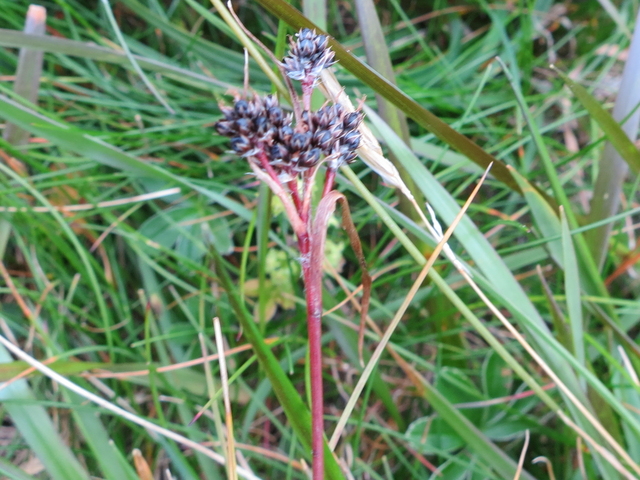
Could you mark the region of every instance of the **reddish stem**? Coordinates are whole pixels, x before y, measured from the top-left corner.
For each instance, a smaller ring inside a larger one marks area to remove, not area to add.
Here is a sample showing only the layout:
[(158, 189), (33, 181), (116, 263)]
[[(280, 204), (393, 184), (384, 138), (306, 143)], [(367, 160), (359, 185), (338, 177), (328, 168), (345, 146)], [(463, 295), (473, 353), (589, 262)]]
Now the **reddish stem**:
[(262, 145), (261, 146), (260, 151), (256, 155), (262, 167), (272, 179), (280, 185), (281, 185), (280, 179), (279, 179), (277, 174), (271, 165)]
[(322, 272), (318, 270), (320, 266), (311, 261), (311, 251), (310, 244), (314, 237), (307, 237), (305, 244), (299, 238), (299, 245), (302, 256), (303, 275), (305, 286), (305, 291), (307, 310), (308, 343), (309, 349), (312, 429), (312, 480), (324, 480), (324, 422), (322, 366), (321, 338), (322, 332), (321, 326), (322, 312), (322, 287), (321, 280)]
[(326, 171), (325, 181), (321, 199), (322, 198), (323, 198), (332, 190), (336, 175), (336, 170), (329, 167)]
[(301, 215), (302, 211), (302, 202), (300, 198), (298, 190), (298, 186), (296, 180), (292, 180), (288, 182), (289, 190), (296, 209), (301, 217), (302, 221), (306, 223), (306, 219)]
[(303, 110), (310, 111), (311, 107), (311, 97), (313, 92), (314, 84), (314, 78), (310, 76), (302, 80), (301, 84), (302, 90)]

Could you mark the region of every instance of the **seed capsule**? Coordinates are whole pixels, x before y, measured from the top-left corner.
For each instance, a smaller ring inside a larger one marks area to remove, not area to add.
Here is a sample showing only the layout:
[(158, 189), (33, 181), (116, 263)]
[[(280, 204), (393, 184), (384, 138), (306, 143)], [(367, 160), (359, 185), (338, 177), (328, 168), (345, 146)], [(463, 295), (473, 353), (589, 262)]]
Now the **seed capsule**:
[(239, 154), (243, 154), (247, 152), (251, 149), (251, 142), (247, 137), (243, 136), (239, 136), (231, 138), (230, 144), (231, 142), (231, 147), (235, 152)]
[(359, 125), (362, 119), (362, 114), (359, 112), (352, 112), (344, 116), (343, 125), (344, 130), (352, 130), (356, 129)]
[(216, 131), (221, 135), (228, 136), (232, 135), (236, 133), (235, 122), (229, 121), (223, 121), (216, 122), (215, 127)]
[(333, 144), (335, 140), (333, 136), (330, 131), (324, 130), (319, 130), (314, 133), (313, 138), (313, 143), (322, 150), (326, 155), (330, 151)]
[(246, 118), (239, 118), (235, 123), (237, 131), (242, 135), (249, 135), (253, 129), (254, 126), (252, 121), (250, 119)]
[(288, 125), (284, 125), (284, 126), (278, 129), (278, 138), (281, 142), (286, 143), (290, 140), (293, 134), (293, 129)]
[(275, 144), (271, 147), (270, 151), (272, 159), (276, 161), (279, 160), (285, 160), (285, 162), (288, 157), (288, 150), (284, 145), (280, 144)]
[(276, 126), (282, 126), (284, 118), (284, 114), (282, 109), (277, 106), (269, 108), (267, 112), (269, 121)]
[(291, 138), (289, 145), (293, 151), (300, 151), (307, 148), (310, 144), (311, 136), (310, 132), (303, 133), (295, 133)]
[(314, 52), (314, 43), (310, 40), (305, 38), (298, 41), (299, 49), (299, 54), (305, 56), (311, 56)]
[(317, 148), (313, 148), (313, 149), (303, 152), (300, 155), (297, 163), (299, 167), (304, 168), (310, 168), (314, 166), (319, 162), (321, 151)]
[(267, 95), (264, 100), (264, 106), (265, 110), (268, 110), (275, 107), (278, 107), (278, 100), (276, 96), (274, 95)]
[(254, 119), (254, 128), (256, 133), (261, 136), (264, 136), (267, 132), (271, 126), (269, 121), (268, 120), (265, 116), (261, 116)]
[(226, 120), (233, 120), (238, 117), (237, 116), (235, 112), (234, 108), (226, 106), (220, 106), (221, 111), (223, 114)]
[(237, 100), (234, 107), (235, 112), (238, 116), (243, 117), (247, 115), (249, 111), (249, 104), (247, 101), (243, 100)]
[(355, 150), (359, 147), (360, 143), (361, 136), (358, 130), (353, 130), (345, 135), (341, 140), (341, 144), (342, 143), (351, 150)]

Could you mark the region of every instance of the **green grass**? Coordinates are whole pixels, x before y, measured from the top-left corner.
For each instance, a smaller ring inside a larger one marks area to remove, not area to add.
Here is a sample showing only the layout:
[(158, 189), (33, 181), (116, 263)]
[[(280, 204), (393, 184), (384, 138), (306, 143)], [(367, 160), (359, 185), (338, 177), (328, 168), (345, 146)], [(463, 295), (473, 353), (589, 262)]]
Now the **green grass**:
[[(358, 361), (358, 304), (346, 297), (363, 281), (358, 261), (337, 221), (329, 230), (324, 290), (324, 309), (347, 303), (324, 316), (325, 429), (335, 448), (335, 460), (328, 456), (328, 479), (583, 479), (640, 478), (639, 291), (636, 268), (635, 223), (638, 152), (619, 124), (635, 117), (637, 94), (621, 80), (625, 64), (620, 53), (630, 45), (639, 1), (588, 1), (568, 5), (544, 1), (452, 4), (448, 2), (356, 1), (352, 11), (345, 2), (307, 1), (303, 11), (336, 38), (336, 75), (353, 102), (366, 96), (367, 123), (418, 199), (429, 201), (444, 229), (451, 225), (490, 160), (493, 169), (448, 242), (470, 273), (475, 291), (446, 256), (438, 259), (424, 281), (415, 282), (436, 245), (410, 206), (361, 161), (340, 173), (337, 187), (347, 196), (373, 281), (370, 316), (379, 329), (366, 328), (364, 360), (371, 375), (358, 386), (363, 370)], [(245, 65), (241, 41), (209, 0), (111, 2), (112, 20), (103, 2), (47, 1), (47, 38), (22, 34), (28, 2), (0, 0), (0, 113), (5, 133), (0, 143), (0, 254), (0, 334), (29, 355), (19, 359), (0, 345), (0, 383), (0, 428), (0, 477), (14, 479), (145, 479), (133, 462), (137, 448), (157, 479), (220, 479), (233, 477), (218, 461), (226, 456), (225, 415), (218, 360), (201, 358), (218, 352), (212, 318), (220, 319), (227, 359), (235, 441), (240, 478), (307, 479), (303, 465), (310, 465), (304, 297), (292, 232), (278, 204), (249, 172), (246, 162), (227, 153), (228, 141), (212, 129), (230, 89), (242, 90)], [(281, 1), (242, 2), (237, 13), (246, 26), (273, 51), (283, 52), (287, 35), (308, 22)], [(262, 94), (281, 88), (268, 57), (248, 64), (251, 88)], [(69, 390), (57, 374), (108, 403), (98, 405)], [(52, 367), (12, 381), (27, 368), (31, 357)], [(38, 49), (45, 51), (39, 88), (33, 90), (35, 70)], [(387, 348), (375, 353), (381, 335), (392, 327)], [(20, 74), (19, 47), (32, 56)], [(623, 200), (589, 204), (591, 194)], [(28, 143), (15, 134), (16, 129), (30, 132)], [(133, 414), (127, 419), (109, 403)], [(362, 61), (387, 77), (375, 76)], [(345, 430), (331, 439), (338, 424)]]

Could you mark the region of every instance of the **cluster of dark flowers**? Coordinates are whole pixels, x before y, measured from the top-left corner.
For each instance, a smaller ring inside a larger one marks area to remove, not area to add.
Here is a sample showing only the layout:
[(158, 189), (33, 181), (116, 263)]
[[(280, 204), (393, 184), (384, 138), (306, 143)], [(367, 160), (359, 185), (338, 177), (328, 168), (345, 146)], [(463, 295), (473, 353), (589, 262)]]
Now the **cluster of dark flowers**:
[(334, 64), (334, 52), (328, 48), (328, 39), (326, 35), (317, 35), (312, 29), (304, 28), (297, 35), (297, 41), (291, 43), (290, 49), (288, 54), (284, 59), (282, 64), (286, 73), (291, 78), (303, 82), (307, 79), (313, 79), (315, 84), (322, 70)]
[[(255, 160), (264, 167), (265, 162), (272, 168), (281, 180), (288, 181), (318, 165), (324, 156), (328, 169), (337, 169), (344, 164), (353, 162), (356, 157), (355, 150), (360, 146), (360, 135), (358, 127), (362, 119), (362, 112), (346, 112), (341, 105), (327, 105), (314, 112), (305, 110), (294, 122), (293, 114), (285, 112), (274, 95), (269, 95), (263, 98), (255, 94), (252, 99), (236, 98), (233, 107), (221, 106), (224, 119), (216, 123), (215, 127), (219, 134), (231, 137), (231, 147), (238, 155)], [(290, 78), (302, 81), (304, 85), (315, 85), (322, 69), (333, 64), (333, 52), (327, 48), (327, 37), (304, 28), (297, 36), (297, 41), (293, 42), (289, 53), (281, 65)]]

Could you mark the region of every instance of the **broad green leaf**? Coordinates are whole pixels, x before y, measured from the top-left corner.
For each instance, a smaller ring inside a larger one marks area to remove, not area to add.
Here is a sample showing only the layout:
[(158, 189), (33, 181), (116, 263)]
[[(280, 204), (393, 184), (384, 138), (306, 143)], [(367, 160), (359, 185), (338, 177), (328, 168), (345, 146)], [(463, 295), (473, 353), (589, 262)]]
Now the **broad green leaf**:
[[(450, 401), (428, 382), (423, 380), (422, 384), (425, 389), (425, 397), (443, 420), (447, 423), (453, 432), (465, 441), (467, 445), (496, 471), (505, 480), (513, 480), (517, 467), (516, 462), (510, 458), (499, 448), (467, 418), (449, 402)], [(534, 478), (526, 470), (521, 473), (521, 478), (530, 480)]]
[[(175, 248), (177, 254), (190, 259), (195, 262), (199, 262), (208, 250), (208, 245), (214, 243), (223, 254), (228, 254), (233, 247), (232, 234), (226, 218), (222, 217), (205, 222), (196, 221), (204, 216), (203, 212), (194, 205), (182, 204), (159, 212), (144, 222), (140, 228), (140, 234), (168, 249)], [(156, 253), (155, 249), (150, 248), (151, 253)]]
[(482, 367), (482, 376), (483, 390), (487, 398), (496, 398), (503, 397), (508, 395), (513, 381), (513, 372), (499, 355), (492, 351), (486, 357)]
[(14, 465), (4, 458), (0, 457), (0, 474), (6, 475), (6, 477), (2, 477), (11, 480), (39, 480), (34, 477), (25, 473), (22, 469)]
[(409, 426), (405, 435), (412, 448), (424, 454), (436, 454), (439, 452), (449, 452), (460, 449), (465, 446), (465, 441), (440, 417), (424, 417), (414, 421)]

